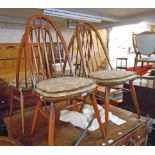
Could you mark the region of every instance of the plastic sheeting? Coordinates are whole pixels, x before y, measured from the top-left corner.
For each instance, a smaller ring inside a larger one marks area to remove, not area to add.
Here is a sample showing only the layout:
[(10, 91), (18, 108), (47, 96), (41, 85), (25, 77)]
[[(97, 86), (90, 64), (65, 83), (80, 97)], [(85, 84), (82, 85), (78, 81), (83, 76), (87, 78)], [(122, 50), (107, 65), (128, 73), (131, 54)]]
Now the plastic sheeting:
[[(65, 122), (69, 122), (73, 125), (81, 128), (84, 129), (87, 127), (94, 114), (94, 111), (93, 106), (85, 104), (82, 110), (82, 113), (76, 112), (77, 111), (62, 110), (60, 114), (60, 120)], [(126, 121), (113, 114), (110, 111), (109, 113), (109, 120), (113, 122), (113, 123), (117, 125), (121, 125), (125, 123)], [(95, 118), (93, 122), (89, 128), (87, 129), (90, 131), (94, 131), (98, 129), (99, 127), (99, 125), (97, 119)], [(102, 122), (103, 124), (105, 121), (105, 112), (103, 107), (99, 105), (98, 104), (98, 109), (99, 109)]]

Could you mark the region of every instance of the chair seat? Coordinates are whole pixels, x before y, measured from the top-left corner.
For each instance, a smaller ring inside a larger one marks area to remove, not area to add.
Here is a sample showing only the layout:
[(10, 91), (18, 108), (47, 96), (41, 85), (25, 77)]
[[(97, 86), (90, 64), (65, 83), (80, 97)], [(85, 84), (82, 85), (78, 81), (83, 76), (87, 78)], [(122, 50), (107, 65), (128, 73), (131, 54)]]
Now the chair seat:
[[(25, 79), (23, 78), (24, 79), (20, 79), (19, 82), (19, 88), (24, 88), (22, 89), (27, 88), (32, 88), (32, 84), (31, 79), (28, 79), (26, 84), (25, 82)], [(16, 87), (16, 79), (12, 79), (14, 80), (11, 80), (8, 82), (10, 86)]]
[(138, 62), (146, 62), (155, 63), (155, 56), (151, 56), (153, 57), (147, 57), (138, 59)]
[(126, 71), (114, 70), (104, 71), (106, 70), (102, 70), (100, 71), (96, 71), (89, 74), (90, 77), (96, 79), (99, 83), (100, 81), (103, 85), (107, 86), (114, 85), (124, 84), (123, 83), (129, 80), (133, 80), (136, 79), (137, 75), (136, 77), (136, 72)]
[(37, 93), (45, 97), (54, 98), (64, 97), (77, 94), (80, 94), (94, 90), (97, 86), (94, 80), (80, 77), (58, 77), (60, 78), (56, 78), (45, 80), (44, 80), (38, 83), (36, 87), (37, 89)]

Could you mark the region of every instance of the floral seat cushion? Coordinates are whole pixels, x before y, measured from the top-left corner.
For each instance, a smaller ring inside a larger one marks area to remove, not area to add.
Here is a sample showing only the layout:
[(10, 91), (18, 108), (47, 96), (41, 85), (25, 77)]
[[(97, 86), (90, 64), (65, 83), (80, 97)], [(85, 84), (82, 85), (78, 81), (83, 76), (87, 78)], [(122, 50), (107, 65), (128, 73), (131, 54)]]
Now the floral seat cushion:
[(114, 70), (108, 70), (110, 71), (104, 70), (100, 70), (102, 71), (96, 71), (89, 74), (90, 77), (95, 79), (100, 82), (106, 86), (113, 85), (118, 85), (123, 83), (129, 80), (133, 80), (137, 78), (135, 77), (137, 77), (135, 72), (126, 71)]
[(61, 77), (57, 78), (54, 78), (46, 80), (44, 80), (38, 83), (36, 87), (37, 89), (37, 93), (45, 97), (51, 97), (55, 98), (67, 96), (78, 94), (80, 94), (94, 90), (97, 86), (93, 80), (91, 79), (84, 78), (80, 77)]

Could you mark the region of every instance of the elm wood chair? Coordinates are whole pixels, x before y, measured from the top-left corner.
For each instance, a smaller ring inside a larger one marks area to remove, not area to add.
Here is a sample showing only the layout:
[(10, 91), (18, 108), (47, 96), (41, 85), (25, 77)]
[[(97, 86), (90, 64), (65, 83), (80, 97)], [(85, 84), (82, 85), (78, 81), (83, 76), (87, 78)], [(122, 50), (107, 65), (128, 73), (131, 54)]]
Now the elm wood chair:
[[(132, 83), (136, 78), (136, 76), (135, 72), (123, 71), (117, 70), (113, 70), (108, 57), (108, 52), (105, 46), (99, 33), (96, 29), (92, 24), (85, 21), (79, 21), (77, 25), (76, 30), (71, 39), (68, 48), (71, 53), (71, 60), (73, 61), (75, 65), (80, 61), (80, 65), (79, 70), (75, 70), (75, 74), (79, 76), (84, 76), (89, 77), (95, 79), (99, 87), (101, 91), (104, 95), (105, 120), (104, 128), (107, 135), (108, 120), (109, 104), (109, 96), (115, 93), (116, 92), (110, 92), (110, 88), (114, 88), (118, 91), (122, 91), (122, 90), (131, 92), (138, 118), (140, 118), (140, 114), (137, 97), (136, 94), (135, 89)], [(119, 88), (118, 86), (125, 83), (127, 81), (129, 81), (130, 86), (130, 90), (128, 90), (123, 88)], [(105, 88), (104, 92), (103, 88)]]
[[(155, 37), (155, 32), (152, 32), (147, 31), (137, 34), (133, 33), (132, 36), (133, 48), (134, 46), (135, 54), (136, 54), (134, 64), (134, 69), (136, 68), (138, 63), (141, 63), (141, 70), (143, 69), (144, 63), (150, 64), (151, 62), (151, 64), (155, 63), (155, 41), (154, 43)], [(155, 77), (153, 77), (153, 89), (155, 86)], [(141, 73), (141, 77), (142, 79), (142, 75)]]
[(25, 132), (24, 114), (24, 107), (26, 103), (30, 103), (31, 101), (31, 105), (35, 100), (36, 102), (37, 98), (32, 92), (32, 83), (29, 75), (27, 62), (25, 50), (24, 38), (24, 34), (21, 41), (21, 42), (17, 51), (16, 66), (16, 78), (10, 81), (9, 80), (10, 98), (10, 109), (9, 116), (11, 120), (12, 118), (13, 111), (14, 109), (15, 103), (19, 103), (20, 107), (21, 119), (21, 124), (22, 136)]
[[(37, 101), (33, 120), (31, 133), (33, 134), (38, 120), (39, 113), (49, 120), (48, 141), (48, 145), (54, 145), (55, 123), (55, 119), (56, 111), (55, 104), (62, 101), (72, 100), (80, 98), (86, 98), (83, 96), (89, 96), (89, 97), (94, 108), (95, 113), (99, 124), (102, 135), (104, 138), (104, 132), (100, 116), (94, 94), (96, 90), (97, 86), (95, 82), (91, 79), (88, 79), (83, 77), (79, 78), (74, 76), (70, 60), (67, 46), (61, 32), (55, 23), (50, 17), (42, 15), (35, 15), (28, 18), (26, 25), (25, 32), (25, 50), (27, 54), (27, 59), (29, 62), (31, 72), (31, 76), (34, 92), (40, 99)], [(63, 68), (64, 60), (60, 52), (60, 48), (62, 49), (63, 46), (63, 53), (66, 59), (66, 61), (70, 69), (67, 71)], [(56, 42), (57, 45), (59, 58), (55, 56), (55, 52), (53, 47)], [(50, 103), (50, 109), (49, 111), (46, 105), (48, 103)], [(37, 50), (33, 50), (35, 45), (37, 45)], [(73, 104), (68, 107), (70, 107), (79, 104), (78, 102), (77, 104)], [(60, 63), (56, 64), (55, 59), (56, 60)], [(61, 42), (61, 47), (59, 46)], [(40, 49), (42, 45), (42, 50)], [(66, 106), (62, 108), (67, 108)]]

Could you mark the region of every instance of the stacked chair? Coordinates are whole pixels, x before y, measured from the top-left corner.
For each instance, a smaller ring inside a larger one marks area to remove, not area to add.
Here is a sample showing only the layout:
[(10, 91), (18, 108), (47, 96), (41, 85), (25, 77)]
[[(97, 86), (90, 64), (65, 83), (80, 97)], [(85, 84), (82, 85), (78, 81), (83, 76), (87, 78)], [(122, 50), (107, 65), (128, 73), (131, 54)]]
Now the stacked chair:
[[(32, 93), (37, 97), (36, 107), (35, 109), (31, 133), (33, 134), (35, 130), (38, 119), (39, 113), (49, 120), (48, 141), (48, 145), (54, 145), (55, 125), (55, 119), (56, 111), (55, 104), (59, 102), (66, 101), (74, 101), (74, 103), (69, 105), (68, 104), (62, 109), (74, 106), (80, 103), (83, 104), (86, 97), (89, 97), (94, 109), (100, 128), (101, 133), (104, 138), (105, 135), (98, 108), (95, 97), (95, 93), (97, 86), (94, 80), (83, 77), (76, 77), (74, 73), (72, 65), (70, 61), (70, 58), (67, 46), (63, 37), (60, 30), (55, 23), (50, 17), (42, 15), (35, 15), (30, 17), (29, 17), (26, 24), (24, 36), (22, 40), (21, 46), (24, 50), (26, 66), (26, 70), (28, 70), (30, 74), (26, 74), (26, 81), (30, 80), (30, 84), (33, 91)], [(17, 67), (17, 75), (16, 79), (19, 89), (20, 87), (18, 83), (19, 79), (19, 67)], [(54, 48), (54, 44), (56, 44), (58, 50), (56, 55)], [(23, 94), (21, 94), (21, 105), (23, 108)], [(64, 62), (69, 66), (67, 70), (65, 70)], [(19, 52), (19, 56), (16, 61), (19, 63), (21, 55)], [(47, 106), (50, 103), (50, 111)], [(63, 49), (63, 56), (60, 51)], [(78, 100), (78, 102), (75, 101)]]
[[(16, 76), (14, 80), (9, 81), (10, 99), (10, 110), (9, 115), (11, 120), (12, 119), (12, 115), (15, 107), (15, 103), (19, 103), (20, 107), (21, 118), (22, 134), (23, 135), (25, 134), (25, 130), (24, 115), (24, 107), (26, 102), (33, 102), (37, 100), (37, 99), (32, 92), (32, 83), (30, 77), (30, 75), (28, 67), (28, 63), (26, 57), (25, 49), (24, 38), (24, 34), (21, 41), (21, 42), (17, 50), (16, 67)], [(32, 100), (34, 101), (31, 101)]]
[[(108, 123), (109, 103), (109, 96), (114, 94), (116, 92), (110, 92), (110, 89), (113, 88), (118, 92), (119, 91), (127, 91), (131, 92), (134, 103), (135, 108), (138, 115), (138, 118), (140, 118), (140, 114), (137, 97), (136, 94), (135, 89), (132, 83), (136, 78), (136, 73), (127, 71), (113, 70), (108, 57), (108, 52), (106, 46), (105, 46), (99, 33), (96, 29), (91, 23), (84, 21), (79, 21), (77, 25), (76, 30), (71, 39), (68, 48), (71, 53), (71, 59), (73, 63), (75, 66), (75, 74), (81, 77), (82, 76), (88, 77), (95, 80), (98, 86), (98, 90), (102, 90), (104, 98), (105, 117), (105, 121), (104, 126), (106, 136), (107, 134)], [(130, 90), (121, 87), (119, 86), (125, 83), (125, 82), (129, 82), (130, 88)], [(96, 97), (97, 95), (99, 93), (96, 93)]]

